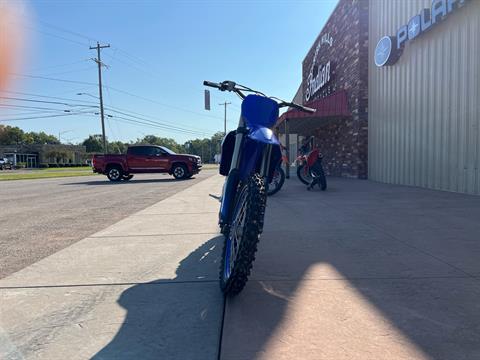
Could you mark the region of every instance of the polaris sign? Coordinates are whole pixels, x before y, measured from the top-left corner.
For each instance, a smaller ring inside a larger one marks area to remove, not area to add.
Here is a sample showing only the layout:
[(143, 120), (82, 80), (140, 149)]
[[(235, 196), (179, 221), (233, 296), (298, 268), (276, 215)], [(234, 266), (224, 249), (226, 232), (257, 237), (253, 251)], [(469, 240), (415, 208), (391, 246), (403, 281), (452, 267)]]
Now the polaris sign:
[(375, 64), (379, 67), (393, 65), (397, 62), (401, 55), (404, 47), (407, 42), (416, 38), (432, 28), (439, 23), (457, 9), (465, 4), (469, 0), (433, 0), (430, 9), (424, 9), (418, 14), (412, 17), (409, 22), (398, 29), (396, 36), (385, 36), (379, 40), (374, 54)]

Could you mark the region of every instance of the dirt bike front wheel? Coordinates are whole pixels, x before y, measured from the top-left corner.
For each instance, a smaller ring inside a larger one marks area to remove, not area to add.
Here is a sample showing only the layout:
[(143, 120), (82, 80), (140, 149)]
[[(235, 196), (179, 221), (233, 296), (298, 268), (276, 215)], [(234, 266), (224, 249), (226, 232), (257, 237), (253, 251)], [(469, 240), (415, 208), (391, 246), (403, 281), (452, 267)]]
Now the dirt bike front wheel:
[(229, 228), (229, 233), (225, 236), (225, 240), (222, 259), (222, 263), (220, 269), (220, 286), (223, 292), (228, 295), (236, 295), (243, 289), (248, 279), (254, 260), (260, 233), (262, 232), (266, 203), (266, 188), (264, 180), (259, 174), (253, 174), (244, 182), (240, 184), (235, 201), (231, 224)]

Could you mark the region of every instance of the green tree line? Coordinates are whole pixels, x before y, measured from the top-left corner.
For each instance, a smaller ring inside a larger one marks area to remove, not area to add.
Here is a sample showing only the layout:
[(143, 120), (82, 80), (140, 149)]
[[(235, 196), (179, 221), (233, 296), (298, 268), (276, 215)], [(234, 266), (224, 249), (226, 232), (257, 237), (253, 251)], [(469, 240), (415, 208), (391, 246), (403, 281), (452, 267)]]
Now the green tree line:
[[(207, 138), (190, 140), (182, 144), (171, 138), (161, 137), (154, 135), (147, 135), (132, 142), (110, 141), (107, 140), (108, 152), (120, 154), (125, 153), (128, 146), (134, 144), (146, 144), (164, 146), (177, 153), (186, 153), (201, 156), (203, 162), (213, 162), (214, 155), (220, 153), (220, 148), (223, 137), (223, 132), (218, 132), (211, 137)], [(0, 125), (0, 145), (45, 144), (60, 144), (59, 139), (53, 135), (46, 134), (45, 132), (26, 132), (19, 128), (10, 126)], [(88, 153), (99, 153), (103, 151), (102, 135), (91, 135), (79, 144), (85, 146)]]
[[(223, 137), (223, 132), (218, 132), (210, 138), (206, 138), (190, 140), (182, 144), (179, 143), (171, 138), (160, 137), (155, 135), (147, 135), (132, 142), (128, 143), (119, 141), (107, 142), (108, 152), (120, 154), (125, 153), (128, 146), (134, 144), (146, 144), (164, 146), (177, 153), (186, 153), (201, 156), (203, 162), (213, 162), (214, 156), (220, 152), (220, 148)], [(102, 137), (100, 134), (91, 135), (80, 144), (85, 146), (88, 153), (99, 153), (103, 151), (103, 146)]]
[(52, 135), (49, 135), (44, 132), (26, 132), (19, 128), (10, 126), (0, 125), (0, 145), (9, 145), (32, 144), (60, 144), (58, 138)]

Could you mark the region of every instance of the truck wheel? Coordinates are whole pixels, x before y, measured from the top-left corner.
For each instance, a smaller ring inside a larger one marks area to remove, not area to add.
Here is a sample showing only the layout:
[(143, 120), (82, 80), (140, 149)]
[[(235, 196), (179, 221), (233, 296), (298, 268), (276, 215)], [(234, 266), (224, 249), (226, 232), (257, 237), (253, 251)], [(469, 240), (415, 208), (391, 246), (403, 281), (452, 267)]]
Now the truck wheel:
[(177, 179), (185, 179), (188, 175), (188, 171), (187, 167), (183, 164), (177, 164), (173, 166), (172, 173), (176, 180)]
[(115, 166), (108, 169), (107, 176), (110, 181), (115, 182), (120, 181), (122, 178), (122, 170), (118, 167)]

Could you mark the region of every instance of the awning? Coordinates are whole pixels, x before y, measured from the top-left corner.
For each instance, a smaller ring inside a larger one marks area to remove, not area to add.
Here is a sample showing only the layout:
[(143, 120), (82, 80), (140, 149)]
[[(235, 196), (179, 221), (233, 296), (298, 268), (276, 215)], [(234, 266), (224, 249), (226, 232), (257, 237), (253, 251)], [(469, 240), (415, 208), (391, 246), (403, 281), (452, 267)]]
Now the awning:
[(324, 98), (314, 100), (303, 105), (315, 109), (316, 113), (307, 113), (296, 109), (292, 109), (282, 114), (276, 124), (276, 126), (280, 133), (284, 133), (284, 129), (283, 122), (287, 119), (292, 121), (288, 121), (289, 133), (305, 134), (317, 128), (328, 121), (329, 119), (350, 117), (352, 115), (348, 108), (347, 94), (344, 89)]

